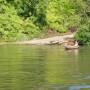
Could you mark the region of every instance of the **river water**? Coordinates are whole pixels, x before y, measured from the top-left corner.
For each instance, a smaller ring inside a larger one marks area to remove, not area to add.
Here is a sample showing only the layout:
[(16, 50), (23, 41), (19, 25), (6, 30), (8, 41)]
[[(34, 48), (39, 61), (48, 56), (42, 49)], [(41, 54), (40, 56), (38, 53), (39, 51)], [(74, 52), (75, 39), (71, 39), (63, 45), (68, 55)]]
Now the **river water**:
[(81, 47), (77, 50), (72, 50), (66, 51), (63, 47), (59, 46), (38, 46), (20, 45), (1, 45), (0, 48), (0, 90), (90, 90), (90, 47)]

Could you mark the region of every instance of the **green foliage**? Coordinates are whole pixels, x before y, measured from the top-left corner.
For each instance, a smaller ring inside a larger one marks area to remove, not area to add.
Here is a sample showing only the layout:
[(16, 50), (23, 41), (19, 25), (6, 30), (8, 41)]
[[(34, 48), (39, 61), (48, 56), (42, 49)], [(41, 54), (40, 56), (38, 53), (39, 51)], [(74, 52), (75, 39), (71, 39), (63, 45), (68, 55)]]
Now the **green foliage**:
[(81, 45), (86, 44), (90, 44), (90, 23), (86, 24), (85, 24), (80, 27), (78, 32), (77, 33), (75, 37), (77, 41), (78, 40)]
[(79, 26), (78, 31), (75, 37), (76, 39), (77, 40), (78, 40), (81, 45), (86, 44), (90, 44), (90, 10), (89, 12), (90, 8), (89, 10), (90, 6), (90, 0), (84, 0), (85, 5), (83, 7), (83, 13), (81, 13), (80, 21), (80, 25)]
[(72, 26), (76, 26), (77, 27), (79, 23), (80, 19), (80, 17), (76, 11), (77, 11), (77, 7), (79, 7), (78, 10), (83, 7), (76, 1), (78, 0), (76, 0), (74, 4), (73, 1), (75, 0), (53, 0), (49, 2), (46, 17), (47, 15), (47, 21), (50, 27), (60, 32), (64, 32), (68, 30), (68, 28)]
[[(28, 38), (27, 39), (31, 38), (33, 36), (31, 35), (36, 35), (36, 34), (38, 31), (38, 27), (37, 27), (29, 20), (24, 20), (20, 18), (17, 14), (17, 12), (14, 7), (8, 4), (7, 5), (3, 4), (1, 5), (0, 20), (0, 37), (6, 41), (18, 40), (20, 37), (21, 36), (25, 37), (27, 35)], [(22, 39), (24, 39), (23, 37)]]
[[(26, 40), (39, 36), (43, 29), (47, 29), (46, 28), (54, 30), (61, 33), (63, 32), (67, 32), (70, 27), (75, 27), (80, 29), (80, 31), (78, 31), (78, 35), (80, 33), (82, 24), (83, 25), (86, 25), (87, 22), (90, 21), (90, 14), (89, 7), (90, 9), (90, 4), (89, 0), (0, 0), (0, 38), (6, 41), (21, 40)], [(83, 31), (84, 33), (84, 28)]]
[(1, 5), (1, 9), (2, 9), (0, 13), (0, 29), (1, 37), (6, 40), (10, 38), (16, 37), (16, 34), (20, 32), (21, 29), (22, 31), (22, 21), (17, 15), (15, 10), (12, 6), (8, 5), (3, 5), (5, 4)]

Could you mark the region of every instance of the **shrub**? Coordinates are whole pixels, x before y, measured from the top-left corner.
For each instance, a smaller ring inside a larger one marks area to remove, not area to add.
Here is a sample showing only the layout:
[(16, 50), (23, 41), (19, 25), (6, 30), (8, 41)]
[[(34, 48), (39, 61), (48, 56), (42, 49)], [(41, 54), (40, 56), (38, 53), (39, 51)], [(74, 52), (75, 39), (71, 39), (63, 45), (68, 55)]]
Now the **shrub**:
[(79, 44), (83, 45), (84, 44), (90, 44), (90, 23), (82, 25), (81, 25), (75, 37), (78, 42), (79, 40)]

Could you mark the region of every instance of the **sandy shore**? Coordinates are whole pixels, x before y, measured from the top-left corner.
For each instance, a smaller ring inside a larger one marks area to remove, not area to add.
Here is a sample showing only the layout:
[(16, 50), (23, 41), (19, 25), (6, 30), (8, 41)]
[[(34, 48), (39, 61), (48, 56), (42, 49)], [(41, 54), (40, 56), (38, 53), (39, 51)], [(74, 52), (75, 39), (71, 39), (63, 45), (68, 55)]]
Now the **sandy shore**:
[(76, 35), (73, 33), (69, 35), (57, 36), (43, 39), (35, 39), (28, 41), (20, 41), (22, 42), (18, 41), (20, 42), (15, 42), (15, 44), (25, 44), (38, 45), (44, 45), (57, 44), (58, 43), (59, 44), (63, 44), (61, 43), (65, 42), (65, 40), (69, 38), (72, 38)]

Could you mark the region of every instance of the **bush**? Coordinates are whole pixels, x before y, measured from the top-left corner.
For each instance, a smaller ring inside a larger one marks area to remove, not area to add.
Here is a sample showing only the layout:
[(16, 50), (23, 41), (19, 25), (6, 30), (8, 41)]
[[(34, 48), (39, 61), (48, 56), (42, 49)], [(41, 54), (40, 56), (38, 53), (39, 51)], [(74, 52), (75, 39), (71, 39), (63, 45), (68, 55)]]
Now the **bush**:
[(0, 38), (6, 41), (21, 40), (21, 37), (23, 41), (25, 36), (25, 39), (29, 39), (32, 38), (38, 34), (38, 30), (39, 30), (37, 26), (35, 24), (34, 25), (32, 21), (28, 19), (24, 20), (17, 15), (17, 13), (16, 9), (12, 6), (11, 5), (2, 3), (0, 7)]
[[(55, 0), (57, 1), (51, 0), (53, 1), (50, 1), (47, 9), (46, 18), (49, 26), (55, 30), (59, 32), (67, 32), (68, 28), (73, 26), (77, 27), (80, 22), (80, 16), (79, 16), (77, 11), (77, 7), (79, 7), (78, 10), (79, 12), (80, 7), (82, 7), (77, 1), (74, 3), (73, 4), (73, 0)], [(81, 6), (78, 6), (79, 5)]]
[(90, 23), (82, 25), (81, 25), (75, 37), (78, 42), (79, 40), (79, 44), (83, 45), (84, 44), (90, 44)]

